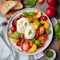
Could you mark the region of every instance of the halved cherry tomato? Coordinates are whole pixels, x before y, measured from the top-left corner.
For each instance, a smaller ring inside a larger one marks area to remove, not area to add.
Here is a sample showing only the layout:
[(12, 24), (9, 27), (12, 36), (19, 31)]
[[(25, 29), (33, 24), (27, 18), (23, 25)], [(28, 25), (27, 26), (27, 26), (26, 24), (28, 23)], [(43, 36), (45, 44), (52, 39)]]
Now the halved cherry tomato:
[(26, 43), (28, 42), (28, 39), (24, 38), (21, 39)]
[(45, 29), (44, 30), (44, 26), (42, 26), (39, 28), (39, 32), (41, 36), (43, 34)]
[(40, 43), (45, 44), (46, 40), (45, 38), (40, 41), (42, 42)]
[(22, 46), (23, 48), (23, 43), (21, 43), (20, 46), (23, 51)]
[(35, 37), (35, 39), (38, 39), (39, 35), (39, 31), (37, 31)]
[(46, 32), (45, 34), (39, 37), (42, 44), (46, 44), (45, 43), (48, 37), (48, 34)]
[(15, 32), (16, 30), (16, 28), (15, 27), (11, 27), (11, 32)]
[(45, 21), (47, 20), (47, 17), (46, 16), (42, 16), (42, 20)]
[(26, 51), (29, 49), (29, 44), (27, 43), (23, 43), (23, 50)]
[(44, 40), (46, 41), (48, 38), (48, 34), (46, 32), (43, 36), (46, 38)]
[(21, 18), (25, 16), (21, 15), (18, 17)]
[(15, 44), (18, 46), (20, 46), (21, 45), (20, 41)]
[(12, 26), (15, 27), (16, 27), (17, 21), (16, 19), (12, 21)]
[(16, 45), (21, 47), (22, 50), (23, 44), (24, 43), (21, 43), (20, 41), (16, 43)]

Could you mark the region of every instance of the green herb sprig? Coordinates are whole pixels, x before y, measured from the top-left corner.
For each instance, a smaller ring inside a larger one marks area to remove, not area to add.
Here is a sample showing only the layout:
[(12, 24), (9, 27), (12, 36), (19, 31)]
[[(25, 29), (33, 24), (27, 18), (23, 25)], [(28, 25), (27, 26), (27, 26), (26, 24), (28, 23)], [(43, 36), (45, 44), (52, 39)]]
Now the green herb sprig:
[(24, 4), (30, 6), (28, 7), (32, 7), (35, 6), (38, 0), (26, 0), (24, 3)]
[(60, 39), (60, 23), (58, 22), (54, 27), (54, 40), (56, 40)]

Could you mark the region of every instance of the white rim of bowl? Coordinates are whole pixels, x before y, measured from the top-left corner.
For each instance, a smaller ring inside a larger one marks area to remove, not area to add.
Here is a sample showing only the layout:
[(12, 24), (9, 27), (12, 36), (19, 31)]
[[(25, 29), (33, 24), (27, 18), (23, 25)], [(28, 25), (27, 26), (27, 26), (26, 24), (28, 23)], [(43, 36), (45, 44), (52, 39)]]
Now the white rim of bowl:
[[(52, 37), (51, 40), (48, 45), (41, 51), (40, 52), (37, 52), (35, 53), (35, 52), (34, 53), (25, 53), (25, 52), (18, 51), (13, 45), (12, 46), (10, 41), (8, 37), (8, 31), (9, 29), (8, 28), (9, 28), (9, 25), (11, 21), (16, 15), (19, 14), (20, 12), (26, 11), (26, 10), (30, 9), (30, 10), (39, 10), (39, 9), (36, 9), (36, 8), (26, 8), (15, 13), (13, 16), (9, 19), (8, 25), (7, 25), (7, 30), (6, 30), (7, 38), (9, 40), (10, 45), (17, 52), (22, 54), (26, 54), (26, 55), (34, 55), (44, 51), (50, 45), (51, 42), (53, 37), (53, 26), (52, 26), (52, 23), (51, 23), (51, 27), (52, 27)], [(49, 17), (43, 11), (40, 10), (42, 12), (48, 17), (49, 20), (50, 20)], [(51, 22), (51, 21), (50, 22)]]

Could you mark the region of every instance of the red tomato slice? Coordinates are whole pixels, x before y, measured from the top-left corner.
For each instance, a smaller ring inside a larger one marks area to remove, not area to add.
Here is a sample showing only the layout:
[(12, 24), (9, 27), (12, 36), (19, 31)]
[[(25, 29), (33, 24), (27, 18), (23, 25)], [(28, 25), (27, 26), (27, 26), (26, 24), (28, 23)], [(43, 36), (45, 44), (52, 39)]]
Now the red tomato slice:
[(44, 26), (42, 26), (39, 28), (39, 32), (41, 36), (44, 32), (45, 31)]
[(48, 34), (46, 32), (43, 36), (42, 41), (41, 39), (42, 44), (46, 44), (45, 43), (48, 37)]
[(26, 51), (30, 48), (29, 47), (28, 43), (23, 43), (23, 50)]
[(23, 43), (20, 44), (21, 50), (23, 46)]
[(37, 31), (35, 37), (35, 39), (38, 39), (39, 35), (39, 31)]
[(25, 43), (29, 42), (28, 41), (28, 39), (24, 38), (22, 38)]
[(16, 19), (12, 21), (12, 26), (15, 27), (16, 27), (17, 21), (17, 19)]
[(15, 32), (16, 30), (16, 28), (14, 27), (9, 28), (11, 29), (11, 32)]
[(48, 34), (46, 32), (44, 35), (45, 39), (44, 38), (45, 42), (48, 38)]
[(16, 45), (19, 46), (20, 46), (20, 42), (17, 42)]
[(21, 18), (25, 16), (21, 15), (18, 17)]
[(17, 42), (16, 45), (20, 47), (22, 50), (23, 44), (24, 43), (19, 42)]
[(45, 38), (42, 40), (40, 41), (42, 42), (40, 43), (45, 44), (46, 41)]
[(45, 21), (47, 20), (47, 17), (46, 16), (42, 16), (42, 20)]

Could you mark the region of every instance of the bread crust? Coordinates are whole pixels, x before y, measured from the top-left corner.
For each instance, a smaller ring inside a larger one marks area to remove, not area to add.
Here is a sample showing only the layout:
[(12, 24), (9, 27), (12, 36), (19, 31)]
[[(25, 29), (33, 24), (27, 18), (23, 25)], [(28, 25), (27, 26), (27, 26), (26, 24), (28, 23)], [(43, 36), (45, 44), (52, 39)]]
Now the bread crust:
[(8, 11), (9, 13), (9, 9), (10, 11), (15, 5), (16, 7), (17, 3), (16, 1), (7, 1), (3, 3), (2, 4), (0, 10), (3, 15), (5, 15)]
[(18, 10), (23, 8), (23, 6), (21, 2), (17, 2), (19, 3), (14, 7), (13, 8), (12, 10)]
[[(23, 7), (23, 3), (22, 5), (21, 0), (14, 0), (13, 1), (17, 1), (17, 5), (13, 7), (12, 11), (13, 10), (16, 10), (24, 8)], [(3, 0), (3, 2), (8, 1), (12, 1), (12, 0)]]
[(19, 10), (12, 11), (14, 10), (9, 11), (7, 14), (3, 15), (8, 19), (15, 13)]
[[(18, 11), (20, 11), (18, 10), (23, 8), (22, 2), (21, 4), (21, 0), (2, 0), (1, 4), (0, 5), (1, 9), (0, 7), (0, 11), (3, 15), (5, 17), (9, 19), (12, 15)], [(11, 1), (16, 2), (12, 7), (8, 8), (10, 6), (7, 6), (9, 2), (7, 1)], [(6, 12), (6, 10), (7, 10), (7, 11)]]

